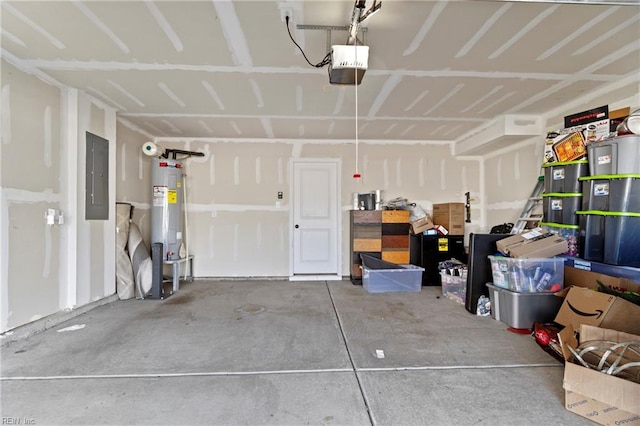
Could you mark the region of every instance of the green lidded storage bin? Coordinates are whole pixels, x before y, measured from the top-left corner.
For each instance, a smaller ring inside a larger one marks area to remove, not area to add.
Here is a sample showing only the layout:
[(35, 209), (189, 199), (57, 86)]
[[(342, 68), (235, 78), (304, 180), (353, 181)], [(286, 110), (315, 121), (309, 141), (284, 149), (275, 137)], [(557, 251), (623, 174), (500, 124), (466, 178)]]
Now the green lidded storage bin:
[(580, 210), (582, 205), (582, 193), (542, 193), (543, 203), (543, 221), (548, 222), (569, 225), (578, 225), (578, 219), (576, 215), (576, 211)]
[(580, 177), (588, 175), (589, 169), (588, 160), (585, 159), (566, 162), (556, 162), (543, 164), (544, 174), (544, 193), (576, 193), (581, 191)]

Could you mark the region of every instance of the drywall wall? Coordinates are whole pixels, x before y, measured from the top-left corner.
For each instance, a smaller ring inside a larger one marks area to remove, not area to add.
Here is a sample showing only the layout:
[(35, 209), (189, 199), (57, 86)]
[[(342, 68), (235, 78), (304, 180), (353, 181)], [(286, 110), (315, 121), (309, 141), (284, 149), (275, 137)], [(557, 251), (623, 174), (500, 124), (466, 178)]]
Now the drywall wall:
[[(341, 158), (342, 236), (343, 264), (341, 270), (343, 275), (348, 275), (349, 236), (348, 219), (352, 192), (366, 192), (382, 188), (385, 200), (401, 197), (418, 204), (430, 212), (433, 203), (450, 202), (465, 202), (465, 192), (470, 191), (475, 199), (479, 199), (480, 166), (478, 159), (455, 159), (451, 156), (449, 144), (359, 144), (358, 170), (362, 175), (361, 180), (354, 180), (352, 176), (355, 171), (355, 147), (353, 142), (325, 143), (283, 142), (279, 143), (219, 142), (175, 142), (158, 139), (157, 143), (166, 147), (200, 151), (206, 154), (203, 158), (193, 157), (185, 161), (188, 219), (189, 227), (186, 237), (190, 242), (189, 252), (194, 254), (194, 272), (197, 277), (289, 276), (289, 233), (290, 189), (289, 162), (291, 158)], [(279, 208), (276, 204), (278, 191), (285, 193)], [(472, 208), (472, 219), (477, 221), (480, 213)], [(477, 223), (470, 223), (469, 230), (477, 229)]]
[(1, 74), (2, 88), (2, 141), (0, 148), (2, 206), (0, 214), (1, 252), (1, 318), (0, 331), (52, 314), (58, 310), (58, 296), (60, 284), (58, 280), (59, 266), (59, 228), (45, 224), (45, 212), (49, 209), (59, 209), (60, 133), (60, 91), (18, 70), (3, 61)]
[(116, 202), (125, 202), (133, 205), (133, 220), (139, 228), (141, 232), (146, 245), (150, 247), (150, 213), (151, 197), (150, 158), (143, 154), (142, 147), (144, 143), (153, 139), (151, 135), (146, 134), (132, 126), (125, 120), (118, 120), (117, 125), (116, 156)]
[(488, 155), (483, 159), (484, 164), (485, 176), (486, 222), (488, 228), (504, 223), (515, 223), (520, 214), (536, 184), (541, 172), (542, 156), (544, 145), (544, 135), (519, 143), (509, 148)]
[[(67, 309), (72, 309), (115, 293), (115, 202), (115, 178), (109, 182), (109, 220), (86, 221), (84, 216), (86, 143), (85, 134), (89, 131), (109, 140), (109, 175), (115, 176), (115, 110), (75, 90), (49, 84), (3, 61), (2, 66), (2, 142), (0, 146), (0, 166), (2, 207), (0, 211), (0, 280), (1, 298), (0, 333)], [(49, 208), (62, 212), (65, 223), (48, 225), (44, 214)]]

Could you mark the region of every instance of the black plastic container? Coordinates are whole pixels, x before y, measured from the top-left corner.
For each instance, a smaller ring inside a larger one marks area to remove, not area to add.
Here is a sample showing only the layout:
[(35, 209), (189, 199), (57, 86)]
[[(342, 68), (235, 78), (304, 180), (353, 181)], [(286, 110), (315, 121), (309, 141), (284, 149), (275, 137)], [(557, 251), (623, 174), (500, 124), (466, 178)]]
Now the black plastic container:
[(584, 177), (580, 179), (582, 186), (582, 210), (586, 211), (589, 210), (609, 211), (610, 179), (603, 176), (590, 176), (588, 177)]
[(589, 167), (588, 160), (580, 160), (565, 162), (559, 162), (547, 163), (542, 166), (544, 170), (544, 193), (576, 193), (581, 191), (581, 184), (578, 178), (589, 175)]
[(619, 212), (640, 212), (640, 174), (636, 174), (632, 175), (620, 175), (612, 176), (610, 180), (609, 210)]
[(623, 266), (640, 267), (640, 213), (618, 212), (608, 212), (605, 218), (604, 263)]
[(542, 193), (543, 201), (543, 210), (544, 222), (549, 222), (568, 225), (578, 225), (578, 218), (575, 211), (581, 210), (582, 204), (582, 193)]
[(600, 211), (578, 211), (577, 215), (579, 218), (579, 227), (578, 244), (580, 256), (586, 260), (598, 262), (604, 262), (605, 232), (605, 219), (604, 212)]

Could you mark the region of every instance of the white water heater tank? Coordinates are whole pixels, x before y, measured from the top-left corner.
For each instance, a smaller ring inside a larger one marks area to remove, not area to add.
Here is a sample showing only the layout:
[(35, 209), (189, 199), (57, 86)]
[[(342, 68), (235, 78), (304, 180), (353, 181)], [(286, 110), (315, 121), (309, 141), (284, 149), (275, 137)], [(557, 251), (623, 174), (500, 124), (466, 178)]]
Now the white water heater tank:
[(161, 158), (153, 158), (151, 166), (152, 194), (151, 227), (151, 243), (163, 243), (164, 260), (176, 260), (180, 258), (180, 251), (183, 239), (183, 217), (184, 213), (183, 204), (183, 165), (179, 161)]

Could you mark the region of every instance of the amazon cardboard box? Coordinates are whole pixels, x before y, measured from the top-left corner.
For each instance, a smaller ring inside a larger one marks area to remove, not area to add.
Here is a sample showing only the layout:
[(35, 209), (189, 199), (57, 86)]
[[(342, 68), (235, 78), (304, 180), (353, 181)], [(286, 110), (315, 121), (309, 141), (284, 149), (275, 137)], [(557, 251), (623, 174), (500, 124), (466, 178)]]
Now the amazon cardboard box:
[[(577, 330), (581, 324), (586, 324), (640, 335), (640, 321), (633, 321), (632, 318), (640, 318), (640, 306), (632, 303), (611, 293), (628, 291), (640, 293), (640, 283), (628, 279), (601, 274), (569, 267), (564, 267), (564, 281), (565, 289), (558, 295), (565, 295), (565, 299), (556, 317), (555, 321), (560, 324), (566, 326), (570, 324)], [(606, 292), (596, 291), (600, 285)]]
[[(573, 363), (567, 345), (574, 349), (578, 347), (578, 341), (575, 337), (573, 328), (569, 325), (558, 334), (566, 361), (565, 366), (563, 385), (565, 392), (565, 408), (568, 410), (602, 425), (640, 425), (640, 384), (623, 378), (611, 375)], [(580, 328), (580, 343), (596, 340), (605, 340), (619, 343), (640, 340), (640, 336), (583, 324)], [(637, 354), (627, 351), (628, 357), (621, 362), (639, 362), (640, 358)], [(594, 359), (590, 360), (585, 358), (587, 362), (593, 363)]]

